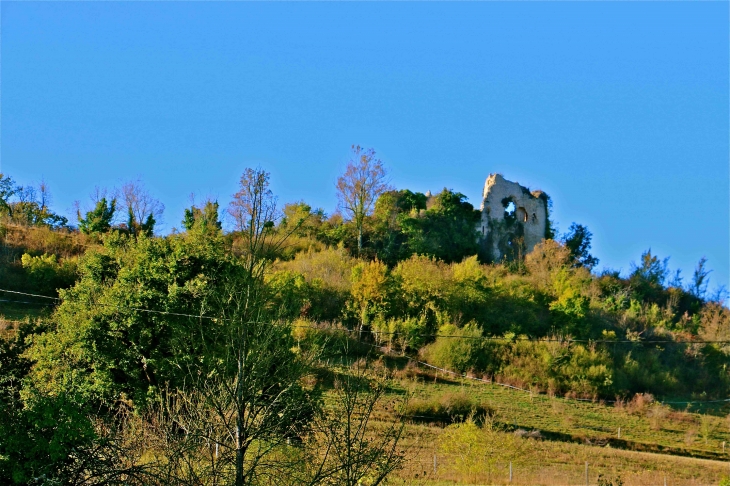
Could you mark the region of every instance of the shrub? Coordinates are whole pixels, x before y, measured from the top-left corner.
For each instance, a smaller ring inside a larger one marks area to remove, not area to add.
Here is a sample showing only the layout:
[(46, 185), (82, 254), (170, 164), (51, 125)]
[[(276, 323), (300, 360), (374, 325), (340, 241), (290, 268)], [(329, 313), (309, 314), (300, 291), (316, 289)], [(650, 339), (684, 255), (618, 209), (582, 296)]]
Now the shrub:
[(561, 269), (570, 266), (570, 250), (563, 245), (553, 240), (544, 240), (535, 247), (532, 252), (525, 257), (525, 266), (538, 286), (546, 288), (550, 286), (552, 281), (552, 276)]
[(449, 392), (436, 398), (426, 399), (416, 399), (409, 401), (406, 405), (403, 413), (407, 418), (417, 421), (433, 421), (445, 423), (452, 423), (463, 422), (470, 417), (478, 423), (483, 423), (487, 418), (491, 418), (495, 413), (493, 408), (485, 402), (477, 402), (462, 391), (457, 393)]
[(446, 298), (448, 283), (450, 279), (450, 268), (444, 263), (425, 256), (415, 255), (410, 258), (399, 263), (393, 271), (393, 275), (398, 283), (399, 297), (403, 315), (416, 316), (423, 314), (426, 309), (442, 309)]
[(25, 253), (21, 259), (22, 266), (27, 272), (29, 282), (28, 283), (29, 287), (45, 294), (55, 294), (57, 289), (70, 287), (74, 283), (76, 276), (76, 259), (65, 259), (59, 263), (55, 254), (44, 254), (39, 256), (35, 256)]
[(372, 328), (375, 335), (376, 342), (380, 344), (387, 344), (403, 351), (412, 350), (417, 350), (427, 341), (428, 325), (427, 319), (423, 315), (419, 317), (407, 317), (402, 319), (396, 318), (386, 319), (380, 316), (372, 322)]
[(452, 371), (462, 373), (470, 370), (479, 371), (486, 371), (491, 368), (493, 356), (489, 343), (482, 338), (482, 332), (476, 323), (472, 322), (460, 328), (452, 324), (447, 324), (440, 327), (435, 342), (422, 349), (421, 353), (428, 362), (436, 366)]
[(351, 277), (353, 268), (358, 261), (350, 257), (343, 248), (329, 247), (321, 251), (314, 251), (310, 249), (304, 252), (297, 253), (293, 260), (285, 262), (277, 262), (275, 270), (286, 270), (302, 274), (307, 281), (320, 280), (325, 287), (340, 292), (349, 292), (352, 284)]

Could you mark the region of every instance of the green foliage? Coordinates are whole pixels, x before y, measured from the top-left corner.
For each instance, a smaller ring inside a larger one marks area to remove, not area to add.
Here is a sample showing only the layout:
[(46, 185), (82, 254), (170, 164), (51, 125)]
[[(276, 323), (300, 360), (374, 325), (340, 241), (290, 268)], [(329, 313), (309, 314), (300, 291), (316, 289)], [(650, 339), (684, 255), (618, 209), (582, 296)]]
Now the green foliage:
[(76, 260), (65, 259), (59, 263), (55, 254), (50, 255), (45, 253), (39, 256), (33, 256), (26, 253), (21, 256), (21, 263), (28, 275), (28, 288), (39, 292), (46, 295), (50, 295), (55, 294), (56, 290), (70, 287), (74, 283), (76, 276)]
[(33, 372), (46, 393), (56, 394), (71, 389), (93, 403), (110, 403), (122, 396), (130, 397), (137, 403), (143, 404), (164, 386), (178, 384), (183, 378), (180, 373), (179, 360), (196, 353), (201, 353), (205, 343), (194, 339), (195, 335), (206, 336), (205, 328), (215, 325), (215, 321), (144, 312), (136, 309), (149, 309), (166, 313), (209, 314), (215, 309), (209, 301), (211, 294), (228, 279), (236, 275), (236, 265), (232, 258), (225, 256), (221, 239), (190, 236), (130, 239), (123, 235), (112, 234), (105, 238), (104, 247), (88, 252), (79, 262), (80, 281), (70, 290), (61, 292), (63, 301), (53, 316), (55, 330), (34, 338), (34, 347), (28, 352), (37, 362)]
[(689, 292), (698, 299), (704, 300), (709, 282), (709, 274), (712, 272), (706, 268), (707, 259), (703, 256), (699, 261), (693, 273), (693, 277), (692, 282), (689, 288)]
[(39, 394), (29, 378), (32, 362), (25, 354), (32, 335), (43, 331), (42, 327), (29, 324), (20, 329), (13, 340), (0, 340), (0, 438), (0, 480), (5, 484), (28, 484), (40, 477), (63, 482), (72, 482), (78, 473), (78, 463), (91, 457), (83, 458), (84, 454), (94, 455), (91, 450), (96, 436), (87, 414), (88, 410), (78, 398), (63, 391), (54, 395)]
[(189, 209), (185, 208), (184, 217), (182, 224), (186, 231), (197, 231), (204, 234), (215, 234), (221, 231), (222, 227), (219, 217), (219, 205), (217, 201), (206, 201), (202, 208), (199, 208), (194, 205)]
[(7, 176), (1, 173), (0, 174), (0, 213), (8, 214), (11, 210), (10, 205), (10, 201), (17, 191), (17, 187), (15, 183), (10, 176)]
[(320, 209), (314, 209), (309, 205), (302, 201), (301, 202), (286, 204), (283, 209), (283, 217), (280, 224), (283, 230), (294, 235), (302, 237), (314, 237), (318, 236), (324, 223), (325, 215), (324, 210)]
[(333, 321), (341, 317), (342, 309), (345, 299), (344, 295), (326, 286), (322, 280), (317, 278), (308, 280), (303, 274), (287, 271), (278, 271), (268, 276), (266, 280), (270, 295), (268, 304), (271, 314), (281, 319), (292, 320), (300, 317), (313, 320), (316, 322)]
[(423, 193), (416, 193), (406, 190), (385, 192), (377, 199), (373, 216), (365, 220), (364, 247), (361, 256), (376, 257), (391, 266), (415, 254), (428, 256), (449, 262), (459, 261), (465, 257), (477, 254), (480, 248), (478, 244), (475, 226), (480, 217), (480, 212), (475, 210), (471, 204), (467, 203), (463, 194), (444, 189), (441, 193), (429, 199)]
[(447, 298), (450, 270), (448, 265), (427, 256), (414, 255), (410, 258), (399, 263), (392, 272), (398, 285), (399, 306), (403, 314), (412, 317), (422, 316), (430, 317), (438, 308), (443, 308)]
[[(227, 397), (229, 410), (239, 410), (240, 397), (230, 394), (232, 383), (250, 383), (256, 404), (273, 413), (250, 454), (265, 450), (266, 461), (282, 451), (280, 439), (298, 437), (316, 411), (317, 389), (304, 389), (308, 371), (305, 361), (314, 352), (330, 357), (338, 345), (360, 354), (374, 341), (457, 373), (474, 373), (525, 388), (590, 399), (647, 393), (713, 399), (727, 396), (730, 385), (730, 351), (723, 343), (697, 342), (730, 340), (730, 310), (705, 296), (709, 272), (702, 258), (689, 288), (676, 278), (668, 283), (668, 261), (645, 251), (627, 278), (614, 270), (595, 275), (589, 271), (598, 261), (589, 254), (591, 235), (585, 226), (573, 224), (562, 243), (547, 238), (518, 265), (480, 263), (474, 228), (479, 215), (461, 194), (446, 190), (433, 198), (406, 190), (383, 192), (360, 228), (299, 201), (278, 211), (264, 171), (246, 171), (231, 209), (240, 231), (223, 234), (215, 201), (185, 210), (185, 233), (162, 237), (153, 236), (154, 215), (139, 219), (127, 206), (129, 221), (110, 232), (117, 201), (103, 199), (79, 222), (82, 233), (51, 229), (52, 224), (31, 214), (37, 197), (0, 175), (0, 211), (4, 219), (0, 276), (7, 288), (52, 295), (59, 289), (62, 302), (42, 329), (18, 331), (18, 338), (0, 343), (0, 482), (25, 482), (41, 476), (65, 481), (78, 471), (82, 453), (92, 457), (105, 446), (113, 414), (125, 408), (141, 415), (165, 403), (177, 422), (188, 419), (200, 438), (211, 429), (235, 438), (234, 433), (207, 417), (213, 398)], [(445, 422), (467, 417), (479, 405), (461, 396), (412, 403), (409, 414), (440, 416)], [(483, 449), (486, 440), (503, 440), (473, 416), (459, 432)], [(229, 461), (244, 447), (239, 443), (226, 452)], [(199, 428), (189, 414), (193, 412), (210, 427)], [(260, 359), (247, 369), (240, 356)], [(702, 437), (710, 437), (710, 419), (705, 420)], [(361, 235), (361, 258), (352, 258)], [(269, 401), (272, 396), (287, 397), (281, 405)], [(174, 408), (171, 404), (186, 403), (189, 409)]]
[(583, 268), (581, 272), (562, 268), (553, 275), (553, 291), (556, 298), (549, 306), (553, 324), (564, 333), (569, 335), (582, 337), (586, 334), (583, 326), (589, 313), (589, 306), (590, 300), (586, 293), (590, 276)]
[(349, 311), (359, 322), (359, 326), (361, 333), (365, 326), (370, 324), (376, 316), (383, 316), (389, 313), (393, 287), (390, 273), (384, 263), (377, 260), (370, 262), (361, 262), (352, 268), (352, 279), (351, 298), (348, 302)]
[(553, 204), (551, 198), (544, 192), (539, 190), (532, 192), (532, 195), (537, 197), (541, 199), (545, 206), (546, 221), (545, 234), (545, 239), (548, 240), (555, 239), (556, 235), (557, 229), (551, 217)]
[(11, 178), (0, 173), (0, 216), (15, 224), (26, 226), (47, 227), (57, 229), (67, 227), (68, 219), (52, 211), (49, 206), (51, 197), (47, 184), (43, 181), (37, 187), (31, 186), (21, 186), (16, 183)]
[(518, 462), (526, 441), (512, 434), (502, 430), (493, 421), (488, 421), (481, 427), (471, 418), (462, 423), (453, 424), (447, 427), (438, 439), (438, 447), (440, 452), (448, 455), (453, 461), (453, 465), (449, 466), (459, 473), (467, 476), (472, 481), (476, 482), (478, 477), (486, 472), (490, 484), (492, 475), (498, 463), (506, 461)]
[(140, 235), (151, 236), (154, 230), (154, 226), (161, 217), (164, 210), (164, 205), (150, 194), (145, 188), (142, 182), (138, 181), (130, 181), (123, 184), (119, 192), (123, 210), (127, 212), (127, 219), (126, 224), (119, 225), (119, 230), (136, 237)]
[(599, 259), (593, 256), (589, 253), (591, 245), (592, 234), (586, 226), (575, 223), (572, 223), (567, 234), (563, 236), (564, 245), (570, 252), (570, 256), (573, 266), (580, 267), (587, 267), (589, 270), (593, 268), (599, 263)]
[(393, 318), (387, 319), (382, 316), (378, 316), (371, 325), (375, 340), (380, 344), (385, 344), (406, 351), (416, 351), (428, 341), (428, 333), (430, 327), (426, 318), (423, 315), (419, 317)]
[(423, 354), (430, 363), (445, 369), (462, 373), (469, 371), (486, 371), (493, 369), (494, 363), (493, 346), (487, 341), (482, 338), (482, 331), (472, 322), (460, 328), (452, 324), (445, 324), (440, 327), (435, 341), (423, 349)]
[(613, 375), (610, 357), (606, 351), (588, 347), (578, 344), (571, 344), (547, 341), (522, 341), (518, 340), (504, 347), (502, 354), (502, 364), (499, 374), (525, 386), (535, 387), (544, 391), (588, 398), (603, 396), (613, 390)]
[(481, 218), (480, 212), (474, 209), (463, 194), (445, 189), (435, 197), (432, 205), (422, 216), (405, 218), (402, 222), (403, 231), (407, 238), (408, 251), (412, 254), (427, 255), (448, 262), (461, 261), (464, 257), (477, 254), (480, 248), (477, 242), (476, 224)]
[(132, 235), (138, 235), (151, 236), (153, 233), (156, 220), (152, 214), (148, 214), (144, 222), (138, 221), (135, 216), (133, 211), (130, 207), (128, 210), (128, 217), (126, 227), (127, 232)]
[(106, 198), (102, 197), (96, 204), (94, 209), (86, 213), (85, 217), (82, 218), (80, 212), (78, 213), (79, 229), (82, 233), (89, 234), (107, 233), (111, 228), (112, 222), (116, 208), (117, 201), (113, 197), (108, 203)]

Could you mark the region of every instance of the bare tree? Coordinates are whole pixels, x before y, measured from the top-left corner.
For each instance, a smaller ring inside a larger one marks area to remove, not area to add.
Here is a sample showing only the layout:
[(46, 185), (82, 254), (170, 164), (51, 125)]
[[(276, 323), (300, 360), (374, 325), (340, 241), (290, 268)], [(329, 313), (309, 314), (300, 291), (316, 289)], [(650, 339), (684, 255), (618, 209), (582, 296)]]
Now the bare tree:
[(316, 484), (351, 486), (361, 485), (364, 479), (371, 486), (382, 484), (393, 472), (403, 467), (406, 459), (405, 453), (399, 446), (405, 424), (397, 406), (393, 406), (394, 416), (388, 421), (376, 421), (374, 416), (377, 408), (383, 405), (389, 382), (383, 376), (377, 376), (369, 369), (367, 359), (355, 363), (352, 373), (343, 375), (336, 380), (329, 407), (322, 410), (315, 421), (314, 432), (311, 438), (314, 456), (310, 456), (313, 464), (311, 477)]
[(136, 234), (142, 232), (151, 234), (155, 224), (161, 221), (161, 217), (164, 210), (164, 205), (147, 191), (140, 179), (122, 184), (120, 192), (120, 198), (123, 205), (123, 209), (127, 216), (127, 228), (131, 233)]
[(261, 319), (244, 323), (238, 319), (251, 310), (245, 308), (246, 290), (245, 285), (231, 295), (230, 307), (218, 330), (206, 325), (202, 332), (219, 334), (210, 344), (218, 348), (216, 352), (206, 352), (199, 362), (189, 364), (189, 386), (177, 392), (170, 404), (169, 415), (185, 435), (184, 447), (178, 446), (175, 454), (177, 465), (174, 474), (178, 480), (196, 475), (195, 484), (233, 484), (240, 486), (251, 484), (280, 484), (297, 465), (290, 460), (290, 443), (302, 436), (315, 409), (315, 403), (299, 384), (310, 368), (308, 360), (292, 351), (294, 344), (290, 326)]
[(186, 371), (188, 386), (173, 393), (168, 406), (168, 415), (184, 433), (184, 438), (173, 450), (175, 468), (171, 472), (171, 482), (201, 484), (278, 484), (292, 464), (287, 458), (288, 442), (299, 437), (314, 412), (314, 402), (300, 384), (310, 368), (306, 356), (295, 353), (290, 324), (268, 319), (264, 273), (269, 263), (268, 252), (282, 243), (288, 234), (276, 233), (274, 222), (279, 216), (275, 198), (269, 188), (269, 174), (260, 169), (246, 169), (229, 210), (244, 238), (244, 250), (237, 260), (241, 265), (221, 283), (222, 290), (210, 295), (206, 302), (207, 308), (215, 309), (218, 317), (215, 321), (201, 320), (199, 332), (202, 345), (200, 356), (190, 360), (181, 352), (179, 366)]
[(376, 201), (379, 196), (390, 189), (387, 179), (387, 172), (383, 165), (381, 160), (376, 158), (374, 149), (365, 149), (352, 145), (352, 157), (348, 163), (344, 174), (338, 178), (336, 185), (340, 208), (349, 215), (355, 224), (358, 236), (358, 253), (362, 252), (362, 237), (364, 218), (372, 213)]
[(277, 208), (277, 200), (269, 186), (270, 174), (262, 169), (245, 168), (240, 180), (240, 190), (233, 195), (233, 199), (229, 205), (228, 212), (234, 221), (236, 231), (240, 232), (244, 240), (243, 255), (247, 271), (252, 278), (262, 278), (266, 266), (283, 246), (288, 238), (299, 229), (309, 217), (302, 218), (286, 226), (283, 231), (277, 231), (276, 226), (284, 214)]

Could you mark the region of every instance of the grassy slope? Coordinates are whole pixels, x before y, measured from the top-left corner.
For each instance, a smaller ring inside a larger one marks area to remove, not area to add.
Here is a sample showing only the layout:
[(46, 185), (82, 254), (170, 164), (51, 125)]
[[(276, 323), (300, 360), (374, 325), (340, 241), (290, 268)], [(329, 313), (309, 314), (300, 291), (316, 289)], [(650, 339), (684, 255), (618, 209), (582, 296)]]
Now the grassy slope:
[[(467, 380), (421, 379), (402, 380), (400, 386), (415, 398), (426, 399), (463, 392), (476, 400), (490, 404), (497, 411), (497, 419), (505, 429), (540, 430), (543, 440), (525, 439), (515, 467), (514, 484), (585, 484), (585, 461), (589, 462), (590, 484), (596, 484), (600, 473), (609, 478), (620, 476), (626, 485), (663, 484), (665, 477), (668, 484), (717, 484), (722, 476), (730, 472), (730, 429), (724, 416), (712, 416), (705, 419), (704, 431), (709, 432), (706, 443), (702, 434), (703, 428), (700, 414), (668, 410), (658, 419), (651, 417), (654, 410), (651, 405), (631, 410), (598, 403), (582, 402), (536, 395)], [(454, 464), (455, 458), (446, 457), (438, 451), (438, 439), (444, 428), (435, 424), (408, 424), (405, 443), (413, 457), (410, 466), (399, 475), (408, 482), (427, 484), (506, 484), (508, 479), (508, 461), (499, 459), (490, 475), (487, 470), (475, 475), (462, 472)], [(726, 455), (722, 453), (722, 441), (728, 442)], [(434, 474), (433, 455), (437, 455), (437, 468)], [(622, 442), (617, 440), (617, 430), (620, 425)]]

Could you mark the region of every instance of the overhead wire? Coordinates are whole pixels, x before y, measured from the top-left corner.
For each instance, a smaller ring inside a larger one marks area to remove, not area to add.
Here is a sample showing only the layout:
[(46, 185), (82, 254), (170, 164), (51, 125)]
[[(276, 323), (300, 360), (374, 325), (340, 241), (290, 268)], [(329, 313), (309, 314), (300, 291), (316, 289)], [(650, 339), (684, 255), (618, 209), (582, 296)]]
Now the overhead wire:
[[(524, 336), (507, 337), (485, 336), (473, 336), (442, 334), (413, 334), (395, 331), (390, 332), (368, 329), (355, 331), (364, 334), (370, 334), (376, 336), (401, 336), (411, 338), (431, 338), (464, 339), (482, 341), (505, 342), (554, 342), (568, 344), (572, 343), (601, 344), (623, 344), (642, 345), (667, 344), (671, 345), (678, 344), (688, 345), (699, 344), (730, 344), (730, 340), (705, 340), (679, 341), (662, 339), (656, 340), (602, 339), (589, 339), (555, 338), (548, 337), (540, 338), (532, 338)], [(219, 321), (236, 320), (228, 318), (149, 309), (140, 307), (119, 305), (99, 302), (95, 302), (96, 305), (123, 310), (127, 310), (164, 315), (202, 319), (207, 319), (215, 322)], [(61, 301), (59, 298), (36, 294), (14, 291), (0, 288), (0, 292), (4, 292), (21, 295)], [(291, 327), (298, 328), (320, 330), (327, 329), (318, 326), (308, 325), (295, 325)], [(334, 329), (344, 330), (344, 328), (332, 328)]]
[[(361, 330), (336, 327), (324, 327), (309, 325), (292, 325), (291, 328), (327, 331), (339, 331), (351, 333), (382, 335), (402, 335), (412, 338), (449, 338), (470, 339), (508, 342), (513, 341), (576, 343), (600, 343), (665, 344), (730, 344), (729, 340), (676, 341), (656, 340), (652, 341), (612, 340), (588, 340), (541, 338), (502, 338), (482, 336), (469, 336), (432, 334), (410, 335), (406, 333), (390, 332), (381, 332), (370, 330)], [(534, 393), (534, 391), (490, 379), (480, 378), (463, 373), (459, 373), (405, 356), (409, 361), (422, 366), (455, 376), (525, 392)], [(113, 308), (180, 317), (186, 317), (198, 319), (206, 319), (214, 321), (235, 321), (234, 319), (157, 310), (128, 306), (121, 306), (98, 302), (94, 304)], [(4, 289), (0, 289), (1, 292), (60, 301), (62, 299), (43, 295)], [(661, 403), (676, 404), (715, 403), (730, 402), (730, 398), (719, 400), (689, 401), (666, 401)], [(594, 402), (594, 399), (569, 398), (563, 397), (567, 400), (574, 400), (584, 402)], [(382, 350), (387, 350), (385, 347), (368, 343), (361, 343)], [(616, 403), (616, 400), (599, 400), (605, 403)], [(4, 302), (25, 303), (22, 301), (9, 301), (5, 299), (0, 299)], [(24, 302), (34, 304), (51, 305), (55, 304)]]

